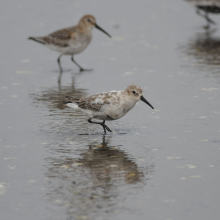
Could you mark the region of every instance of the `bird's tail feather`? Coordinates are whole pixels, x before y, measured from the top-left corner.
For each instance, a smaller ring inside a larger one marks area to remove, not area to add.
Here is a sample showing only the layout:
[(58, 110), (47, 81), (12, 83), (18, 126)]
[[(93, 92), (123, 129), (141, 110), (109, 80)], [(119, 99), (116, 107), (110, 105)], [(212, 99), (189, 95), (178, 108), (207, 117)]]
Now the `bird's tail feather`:
[(67, 106), (71, 108), (78, 109), (78, 105), (74, 103), (66, 103), (66, 107)]
[(79, 99), (68, 96), (66, 96), (66, 99), (69, 101), (65, 101), (64, 104), (65, 104), (69, 107), (77, 109), (78, 108), (79, 100)]
[(42, 44), (46, 44), (45, 43), (44, 41), (39, 39), (40, 38), (34, 37), (30, 37), (27, 39), (35, 41)]

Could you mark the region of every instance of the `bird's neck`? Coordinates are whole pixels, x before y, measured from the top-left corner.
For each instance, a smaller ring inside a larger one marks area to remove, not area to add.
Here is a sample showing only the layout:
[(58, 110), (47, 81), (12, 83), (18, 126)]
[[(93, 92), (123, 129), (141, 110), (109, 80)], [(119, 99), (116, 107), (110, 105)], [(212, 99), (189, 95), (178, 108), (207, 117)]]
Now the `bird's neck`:
[(83, 34), (92, 35), (92, 27), (88, 26), (87, 26), (82, 22), (80, 22), (77, 27), (79, 33)]
[(127, 107), (127, 108), (132, 109), (135, 105), (137, 102), (137, 100), (132, 98), (133, 97), (129, 95), (131, 94), (127, 94), (129, 93), (125, 90), (126, 91), (122, 91), (122, 95), (125, 97), (124, 100), (124, 105), (128, 106)]

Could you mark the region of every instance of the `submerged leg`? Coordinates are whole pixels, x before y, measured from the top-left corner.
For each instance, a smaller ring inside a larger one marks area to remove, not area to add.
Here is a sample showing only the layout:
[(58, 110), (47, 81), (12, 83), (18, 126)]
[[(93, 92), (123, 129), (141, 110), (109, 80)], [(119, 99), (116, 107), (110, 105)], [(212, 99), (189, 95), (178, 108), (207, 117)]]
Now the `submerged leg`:
[(80, 71), (92, 71), (92, 69), (83, 69), (74, 59), (72, 54), (71, 56), (71, 60), (79, 67)]
[(100, 122), (95, 122), (91, 121), (91, 117), (88, 121), (90, 123), (98, 124), (102, 126), (104, 130), (105, 135), (106, 134), (106, 130), (110, 132), (112, 132), (108, 126), (106, 125), (105, 124), (105, 119), (102, 123)]
[(57, 61), (60, 69), (60, 73), (64, 72), (63, 71), (61, 66), (60, 59), (62, 55), (62, 54), (58, 57)]

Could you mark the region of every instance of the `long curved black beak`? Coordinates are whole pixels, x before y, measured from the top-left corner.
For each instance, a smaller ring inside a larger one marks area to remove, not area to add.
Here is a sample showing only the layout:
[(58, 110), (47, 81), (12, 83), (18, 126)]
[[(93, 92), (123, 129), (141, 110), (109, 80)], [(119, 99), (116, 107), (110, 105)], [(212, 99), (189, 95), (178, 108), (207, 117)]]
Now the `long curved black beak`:
[(147, 104), (153, 109), (155, 108), (142, 96), (141, 95), (140, 99)]
[(99, 26), (96, 24), (95, 23), (95, 27), (107, 35), (111, 38), (111, 36)]

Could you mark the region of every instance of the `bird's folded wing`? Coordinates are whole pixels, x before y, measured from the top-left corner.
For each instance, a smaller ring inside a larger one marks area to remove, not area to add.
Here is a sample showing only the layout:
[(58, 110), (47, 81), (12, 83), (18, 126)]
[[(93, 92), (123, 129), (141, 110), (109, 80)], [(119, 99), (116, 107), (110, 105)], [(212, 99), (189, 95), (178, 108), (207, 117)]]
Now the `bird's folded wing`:
[(50, 37), (59, 39), (60, 40), (66, 40), (70, 39), (72, 35), (76, 30), (76, 26), (72, 26), (74, 27), (65, 28), (65, 29), (58, 30), (48, 35), (50, 36)]
[(104, 104), (92, 102), (89, 102), (85, 100), (80, 100), (78, 107), (82, 109), (87, 109), (93, 111), (98, 111), (96, 112), (100, 111), (100, 110), (103, 105)]
[(104, 105), (108, 105), (110, 103), (106, 100), (104, 100), (97, 97), (97, 95), (92, 95), (92, 96), (85, 98), (80, 99), (79, 102), (78, 107), (83, 109), (87, 109), (93, 111), (97, 111), (97, 112), (101, 110), (101, 109)]

